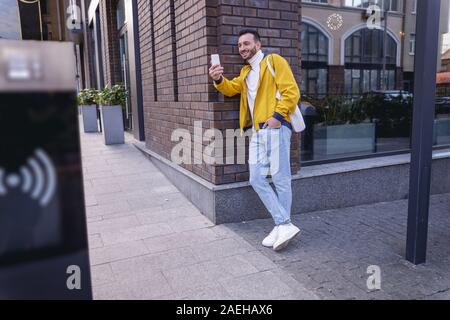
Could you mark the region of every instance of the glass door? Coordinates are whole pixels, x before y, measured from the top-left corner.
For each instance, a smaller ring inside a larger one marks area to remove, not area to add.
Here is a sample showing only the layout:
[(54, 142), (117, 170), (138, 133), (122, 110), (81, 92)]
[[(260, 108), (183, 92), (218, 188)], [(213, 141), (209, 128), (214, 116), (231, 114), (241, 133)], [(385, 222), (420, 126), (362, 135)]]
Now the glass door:
[[(128, 38), (128, 34), (126, 30), (120, 33), (119, 43), (121, 72), (120, 74), (121, 78), (121, 82), (125, 85), (125, 87), (130, 94), (129, 78), (130, 78), (129, 72), (128, 55), (129, 57), (127, 44)], [(124, 116), (124, 125), (126, 130), (132, 130), (132, 112), (131, 99), (127, 98), (126, 103), (125, 109), (123, 110)]]
[(117, 6), (116, 16), (117, 22), (117, 26), (119, 42), (119, 57), (121, 70), (119, 83), (120, 82), (124, 85), (129, 94), (123, 111), (124, 126), (125, 130), (132, 130), (132, 109), (131, 100), (129, 96), (131, 92), (130, 87), (129, 60), (129, 56), (128, 41), (129, 41), (128, 34), (127, 20), (129, 19), (129, 12), (128, 8), (130, 4), (128, 1), (123, 0), (119, 0)]

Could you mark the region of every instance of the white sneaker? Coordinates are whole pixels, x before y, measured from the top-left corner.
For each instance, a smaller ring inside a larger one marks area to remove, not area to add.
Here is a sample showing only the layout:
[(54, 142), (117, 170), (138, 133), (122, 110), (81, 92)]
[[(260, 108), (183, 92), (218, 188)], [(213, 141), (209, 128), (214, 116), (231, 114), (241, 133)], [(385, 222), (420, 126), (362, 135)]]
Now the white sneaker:
[(268, 236), (262, 241), (262, 245), (266, 247), (273, 247), (277, 239), (277, 236), (278, 226), (275, 226)]
[(276, 252), (286, 247), (293, 238), (300, 233), (300, 229), (291, 223), (287, 224), (281, 225), (278, 228), (278, 237), (274, 244), (273, 243), (273, 248)]

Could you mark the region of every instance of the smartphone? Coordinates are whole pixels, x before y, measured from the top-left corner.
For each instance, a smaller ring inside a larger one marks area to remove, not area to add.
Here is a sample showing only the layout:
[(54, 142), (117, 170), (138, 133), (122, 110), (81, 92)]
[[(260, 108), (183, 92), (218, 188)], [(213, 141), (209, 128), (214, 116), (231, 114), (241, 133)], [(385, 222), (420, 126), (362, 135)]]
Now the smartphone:
[(219, 54), (212, 54), (211, 57), (211, 64), (214, 65), (220, 65), (220, 61)]

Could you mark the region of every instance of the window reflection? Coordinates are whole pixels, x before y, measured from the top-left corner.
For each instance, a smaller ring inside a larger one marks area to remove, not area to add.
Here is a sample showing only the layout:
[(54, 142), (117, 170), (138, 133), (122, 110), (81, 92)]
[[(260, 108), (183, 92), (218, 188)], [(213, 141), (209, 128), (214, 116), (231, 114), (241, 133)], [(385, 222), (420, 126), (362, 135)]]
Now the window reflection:
[(303, 23), (301, 35), (302, 51), (302, 83), (301, 88), (304, 93), (315, 96), (325, 96), (327, 92), (327, 77), (328, 73), (327, 69), (328, 65), (328, 39), (325, 34), (315, 27), (307, 23)]
[[(299, 29), (301, 44), (301, 73), (302, 109), (307, 125), (306, 131), (302, 133), (301, 154), (301, 161), (305, 164), (349, 158), (389, 154), (393, 152), (408, 152), (411, 146), (414, 76), (414, 61), (416, 46), (416, 28), (417, 2), (413, 0), (332, 0), (324, 1), (302, 0), (302, 22)], [(435, 145), (442, 145), (450, 142), (450, 130), (445, 127), (450, 118), (450, 49), (441, 64), (448, 68), (442, 71), (441, 81), (438, 85), (439, 98), (437, 102), (436, 114)], [(367, 24), (368, 16), (365, 9), (372, 5), (378, 5), (382, 11), (378, 27), (370, 30)], [(334, 13), (342, 16), (343, 24), (338, 30), (330, 29), (327, 24), (327, 18)], [(448, 1), (443, 1), (441, 22), (443, 35), (448, 31)], [(442, 46), (444, 54), (446, 43), (443, 37)]]
[[(417, 0), (302, 0), (302, 21), (299, 29), (301, 44), (301, 106), (307, 125), (306, 131), (302, 133), (301, 148), (301, 160), (305, 165), (325, 161), (336, 161), (340, 159), (365, 157), (377, 154), (382, 155), (400, 152), (408, 152), (411, 146), (414, 76), (414, 62), (416, 46), (416, 30)], [(450, 144), (450, 34), (441, 40), (439, 49), (443, 56), (438, 59), (436, 114), (433, 142), (436, 147)], [(378, 5), (382, 11), (380, 17), (378, 28), (369, 29), (367, 22), (369, 16), (365, 9), (372, 5)], [(441, 1), (441, 37), (448, 32), (448, 24), (449, 1)], [(342, 17), (343, 23), (339, 29), (332, 29), (327, 26), (327, 18), (336, 13)]]

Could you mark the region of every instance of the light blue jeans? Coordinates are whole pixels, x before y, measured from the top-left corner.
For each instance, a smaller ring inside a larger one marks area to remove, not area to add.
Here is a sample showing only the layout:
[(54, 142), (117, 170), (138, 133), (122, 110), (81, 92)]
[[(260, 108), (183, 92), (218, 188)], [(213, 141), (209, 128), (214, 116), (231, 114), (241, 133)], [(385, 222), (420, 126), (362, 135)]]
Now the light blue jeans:
[[(283, 125), (279, 128), (275, 129), (270, 128), (262, 129), (253, 133), (250, 143), (249, 150), (250, 183), (271, 215), (276, 225), (278, 225), (290, 223), (290, 219), (292, 199), (290, 159), (290, 144), (292, 132), (288, 127)], [(270, 172), (276, 190), (275, 193), (266, 177)]]

